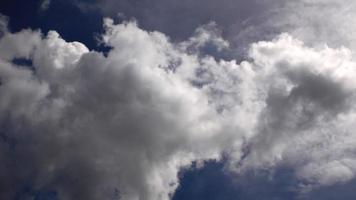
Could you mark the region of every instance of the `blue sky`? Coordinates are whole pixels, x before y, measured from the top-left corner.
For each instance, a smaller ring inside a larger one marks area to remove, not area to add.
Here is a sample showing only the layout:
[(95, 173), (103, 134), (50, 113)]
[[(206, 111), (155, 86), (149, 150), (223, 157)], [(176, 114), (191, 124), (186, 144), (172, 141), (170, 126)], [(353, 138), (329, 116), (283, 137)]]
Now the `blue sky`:
[(287, 2), (279, 0), (258, 1), (236, 0), (182, 0), (136, 0), (48, 0), (2, 0), (0, 7), (0, 164), (0, 199), (69, 200), (113, 199), (134, 200), (308, 200), (351, 200), (356, 198), (356, 138), (354, 133), (356, 90), (355, 44), (354, 2), (293, 0)]

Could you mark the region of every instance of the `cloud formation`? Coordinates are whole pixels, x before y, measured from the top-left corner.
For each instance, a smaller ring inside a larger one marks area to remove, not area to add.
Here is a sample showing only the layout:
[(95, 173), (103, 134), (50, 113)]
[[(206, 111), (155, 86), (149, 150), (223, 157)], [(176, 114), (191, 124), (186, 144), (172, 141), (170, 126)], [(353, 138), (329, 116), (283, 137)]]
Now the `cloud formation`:
[(249, 154), (242, 163), (248, 168), (252, 166), (265, 168), (285, 165), (294, 168), (298, 177), (312, 185), (326, 185), (349, 180), (353, 178), (355, 173), (354, 158), (354, 138), (353, 134), (354, 110), (353, 102), (355, 101), (355, 85), (353, 80), (355, 76), (355, 64), (350, 50), (344, 48), (336, 49), (325, 48), (318, 50), (306, 47), (299, 41), (285, 34), (271, 42), (261, 42), (254, 44), (251, 50), (251, 55), (257, 65), (259, 79), (254, 82), (260, 85), (256, 87), (261, 91), (260, 99), (265, 105), (261, 112), (256, 129), (256, 134), (249, 144)]
[[(189, 165), (193, 160), (219, 158), (220, 146), (211, 144), (221, 128), (216, 117), (216, 111), (209, 106), (208, 97), (200, 90), (191, 84), (188, 79), (192, 72), (190, 68), (191, 64), (199, 65), (196, 57), (181, 53), (178, 48), (173, 46), (163, 34), (156, 32), (149, 33), (138, 28), (134, 22), (114, 26), (111, 21), (107, 19), (106, 24), (107, 33), (103, 37), (104, 42), (113, 48), (106, 57), (100, 52), (90, 52), (83, 44), (76, 42), (69, 43), (60, 38), (57, 32), (51, 31), (44, 37), (38, 32), (26, 30), (14, 34), (8, 33), (0, 40), (1, 58), (1, 104), (1, 160), (2, 166), (0, 195), (2, 199), (11, 199), (26, 194), (18, 194), (26, 187), (31, 186), (34, 191), (49, 188), (58, 192), (61, 199), (103, 199), (104, 194), (121, 196), (125, 199), (167, 199), (177, 186), (177, 174), (180, 167)], [(35, 70), (12, 63), (14, 58), (31, 59)]]
[(163, 32), (173, 39), (184, 40), (190, 36), (198, 26), (208, 23), (212, 21), (216, 22), (223, 33), (225, 39), (231, 42), (232, 48), (226, 57), (242, 59), (248, 56), (246, 53), (251, 43), (263, 40), (271, 40), (283, 32), (287, 32), (297, 39), (304, 41), (308, 45), (319, 46), (326, 43), (330, 46), (336, 48), (343, 46), (351, 48), (355, 48), (355, 40), (354, 36), (355, 28), (353, 21), (355, 17), (355, 9), (356, 3), (351, 0), (344, 1), (332, 0), (266, 0), (262, 1), (250, 0), (186, 0), (182, 1), (166, 0), (157, 0), (153, 2), (146, 0), (138, 0), (134, 1), (122, 0), (77, 0), (73, 3), (77, 5), (84, 11), (99, 11), (105, 16), (109, 16), (115, 18), (134, 18), (138, 19), (140, 26), (147, 30), (157, 30)]
[[(356, 141), (353, 134), (355, 117), (354, 103), (356, 68), (352, 50), (345, 48), (333, 48), (306, 44), (289, 34), (282, 34), (272, 40), (253, 43), (248, 52), (249, 58), (242, 62), (219, 59), (206, 53), (213, 48), (218, 52), (230, 46), (213, 23), (198, 28), (192, 37), (182, 42), (172, 42), (164, 33), (144, 31), (131, 21), (115, 25), (111, 19), (105, 19), (105, 32), (101, 37), (103, 44), (113, 48), (106, 54), (89, 50), (84, 44), (77, 42), (65, 42), (55, 30), (43, 35), (40, 31), (26, 30), (12, 34), (4, 28), (4, 34), (0, 40), (0, 157), (0, 199), (29, 198), (39, 191), (56, 191), (61, 199), (81, 199), (168, 200), (178, 186), (178, 172), (183, 167), (188, 167), (193, 161), (200, 162), (211, 159), (220, 159), (222, 154), (226, 154), (230, 164), (229, 169), (237, 173), (246, 173), (250, 170), (267, 169), (272, 171), (281, 166), (292, 168), (301, 184), (299, 190), (304, 191), (354, 179), (356, 170)], [(29, 59), (32, 67), (15, 63), (14, 59)]]

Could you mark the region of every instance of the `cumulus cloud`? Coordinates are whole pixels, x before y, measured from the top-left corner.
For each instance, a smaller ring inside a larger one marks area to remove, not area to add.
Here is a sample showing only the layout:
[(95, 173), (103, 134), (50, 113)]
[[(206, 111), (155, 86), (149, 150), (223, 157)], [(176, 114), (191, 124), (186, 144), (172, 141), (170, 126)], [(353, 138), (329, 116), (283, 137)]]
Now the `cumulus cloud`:
[[(199, 65), (197, 58), (180, 52), (179, 48), (171, 44), (166, 36), (157, 32), (147, 32), (138, 28), (135, 23), (130, 22), (115, 26), (110, 19), (105, 22), (107, 33), (102, 37), (106, 44), (113, 47), (107, 56), (98, 52), (90, 51), (80, 42), (67, 42), (60, 38), (58, 33), (51, 31), (44, 37), (38, 32), (26, 30), (14, 34), (8, 33), (1, 39), (0, 46), (9, 48), (1, 48), (1, 130), (1, 166), (1, 199), (24, 198), (32, 193), (20, 193), (28, 186), (34, 191), (50, 189), (57, 191), (61, 199), (104, 199), (103, 194), (120, 196), (124, 199), (167, 199), (177, 186), (177, 174), (181, 167), (189, 165), (192, 161), (219, 158), (220, 147), (212, 142), (226, 138), (217, 138), (221, 128), (214, 109), (210, 107), (209, 98), (188, 80), (194, 70), (188, 68), (192, 65)], [(15, 58), (31, 59), (35, 70), (18, 66), (11, 61)]]
[(253, 45), (250, 53), (256, 65), (259, 77), (255, 82), (260, 92), (259, 100), (262, 100), (265, 105), (261, 111), (256, 129), (256, 134), (248, 145), (249, 153), (243, 162), (242, 169), (252, 167), (272, 168), (279, 165), (286, 165), (295, 169), (298, 177), (312, 184), (326, 185), (341, 181), (346, 181), (354, 178), (354, 151), (352, 147), (354, 142), (353, 129), (355, 90), (353, 78), (356, 74), (354, 62), (350, 50), (344, 48), (336, 49), (325, 48), (318, 50), (306, 47), (299, 41), (287, 35), (283, 35), (271, 42), (260, 42)]
[(355, 2), (351, 0), (344, 1), (332, 0), (292, 0), (288, 1), (280, 0), (267, 0), (263, 1), (247, 0), (203, 0), (186, 0), (182, 1), (166, 0), (159, 0), (154, 3), (146, 0), (129, 1), (125, 0), (97, 0), (91, 1), (77, 0), (73, 3), (77, 5), (84, 11), (99, 11), (105, 16), (115, 17), (119, 13), (123, 13), (126, 17), (138, 19), (140, 26), (148, 30), (158, 30), (166, 34), (173, 39), (180, 41), (187, 39), (194, 31), (196, 27), (206, 24), (212, 21), (216, 22), (223, 33), (225, 39), (231, 42), (231, 47), (229, 53), (224, 54), (225, 57), (241, 60), (246, 59), (249, 46), (251, 43), (263, 40), (271, 40), (285, 31), (309, 45), (320, 46), (327, 44), (332, 47), (337, 48), (341, 46), (345, 46), (349, 48), (355, 48), (355, 40), (354, 36), (355, 28), (353, 21), (355, 17)]
[[(38, 191), (56, 191), (61, 199), (89, 199), (168, 200), (179, 184), (177, 174), (182, 167), (187, 167), (194, 161), (198, 162), (210, 159), (220, 159), (221, 154), (226, 154), (230, 163), (229, 169), (237, 173), (261, 169), (272, 170), (283, 165), (292, 168), (297, 178), (303, 182), (301, 188), (307, 190), (340, 182), (347, 182), (355, 177), (356, 168), (355, 151), (356, 141), (353, 135), (355, 116), (355, 89), (356, 66), (352, 50), (344, 47), (335, 48), (305, 44), (289, 34), (282, 34), (271, 41), (262, 41), (252, 44), (248, 52), (249, 58), (242, 62), (218, 59), (208, 53), (211, 47), (219, 51), (230, 47), (230, 43), (221, 38), (221, 32), (211, 23), (198, 29), (192, 37), (182, 42), (173, 42), (164, 33), (146, 31), (138, 27), (135, 21), (116, 24), (110, 19), (104, 21), (105, 32), (102, 36), (102, 42), (112, 48), (107, 54), (90, 50), (79, 42), (66, 42), (55, 30), (43, 35), (40, 31), (26, 30), (13, 34), (6, 30), (0, 40), (0, 162), (0, 199), (30, 198)], [(18, 58), (31, 60), (33, 68), (22, 66), (12, 61)]]

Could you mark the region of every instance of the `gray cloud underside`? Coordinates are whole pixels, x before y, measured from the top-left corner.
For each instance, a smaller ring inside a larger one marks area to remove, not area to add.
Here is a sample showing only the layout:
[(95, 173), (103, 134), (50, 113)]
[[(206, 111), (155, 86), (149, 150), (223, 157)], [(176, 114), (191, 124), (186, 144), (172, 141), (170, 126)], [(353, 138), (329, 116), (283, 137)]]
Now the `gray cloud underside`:
[[(345, 183), (355, 178), (356, 169), (355, 104), (355, 85), (356, 69), (352, 43), (343, 47), (338, 47), (352, 37), (344, 32), (353, 28), (344, 25), (332, 36), (321, 34), (320, 40), (314, 40), (314, 29), (299, 30), (294, 28), (303, 25), (303, 18), (286, 33), (266, 41), (259, 41), (250, 45), (246, 61), (219, 60), (205, 53), (207, 47), (213, 47), (218, 51), (233, 48), (232, 44), (220, 37), (219, 29), (212, 22), (197, 29), (193, 36), (181, 42), (171, 42), (168, 36), (159, 32), (148, 32), (138, 27), (134, 21), (115, 25), (109, 18), (105, 20), (106, 33), (102, 37), (102, 42), (114, 48), (106, 56), (99, 52), (90, 51), (80, 42), (65, 42), (54, 30), (45, 35), (38, 31), (26, 30), (11, 34), (6, 28), (6, 17), (0, 17), (0, 29), (3, 33), (0, 43), (0, 164), (0, 199), (31, 198), (31, 194), (19, 192), (30, 186), (34, 191), (55, 190), (61, 199), (111, 199), (120, 197), (125, 200), (167, 200), (179, 185), (177, 174), (182, 167), (188, 167), (192, 161), (201, 162), (208, 159), (220, 159), (222, 153), (227, 154), (229, 165), (226, 169), (239, 174), (252, 170), (265, 169), (272, 171), (281, 166), (292, 168), (294, 175), (302, 183), (296, 189), (302, 193), (337, 183)], [(344, 5), (330, 0), (320, 11), (333, 13), (331, 5)], [(329, 26), (319, 30), (326, 34), (340, 15), (330, 17)], [(16, 64), (13, 59), (31, 60), (32, 67)], [(297, 5), (320, 5), (320, 1), (299, 1)], [(305, 9), (305, 22), (312, 11), (307, 12), (312, 6)], [(323, 41), (330, 41), (330, 48)], [(283, 20), (278, 20), (283, 28)], [(290, 9), (286, 3), (284, 9)], [(350, 38), (342, 37), (344, 33)]]

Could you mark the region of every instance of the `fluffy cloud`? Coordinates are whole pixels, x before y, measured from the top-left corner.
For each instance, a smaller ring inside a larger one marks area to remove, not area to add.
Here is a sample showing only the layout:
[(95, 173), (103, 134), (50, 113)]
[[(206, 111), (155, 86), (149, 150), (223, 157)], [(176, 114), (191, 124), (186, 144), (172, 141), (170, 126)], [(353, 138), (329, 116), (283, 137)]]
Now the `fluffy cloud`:
[(353, 135), (355, 88), (354, 78), (356, 74), (356, 70), (351, 51), (345, 48), (337, 49), (331, 49), (327, 47), (320, 49), (314, 49), (306, 47), (299, 41), (294, 39), (287, 35), (283, 35), (271, 42), (260, 42), (253, 45), (250, 53), (254, 61), (258, 78), (255, 82), (260, 93), (256, 99), (262, 100), (265, 105), (259, 116), (256, 134), (248, 145), (249, 153), (242, 163), (242, 171), (251, 167), (266, 168), (284, 165), (295, 169), (298, 177), (313, 185), (326, 185), (341, 181), (348, 181), (354, 177), (355, 169), (354, 163), (355, 159), (354, 148), (355, 137)]
[[(177, 174), (181, 168), (189, 166), (192, 162), (218, 158), (225, 152), (229, 158), (231, 170), (244, 174), (245, 170), (266, 169), (272, 170), (279, 166), (287, 166), (295, 170), (295, 175), (306, 184), (301, 186), (308, 189), (353, 179), (356, 171), (355, 151), (356, 141), (353, 135), (355, 114), (354, 103), (356, 69), (351, 50), (344, 48), (334, 49), (327, 47), (309, 47), (286, 33), (273, 40), (254, 43), (249, 50), (249, 59), (238, 64), (235, 60), (218, 60), (206, 54), (207, 46), (212, 45), (218, 50), (229, 47), (228, 43), (219, 37), (219, 33), (212, 24), (202, 27), (187, 41), (176, 43), (160, 32), (148, 32), (139, 28), (134, 21), (115, 25), (112, 20), (105, 19), (105, 33), (101, 40), (112, 49), (106, 54), (89, 50), (80, 42), (67, 42), (52, 30), (45, 37), (38, 31), (26, 30), (16, 33), (5, 32), (0, 41), (0, 163), (0, 199), (28, 198), (41, 191), (56, 191), (61, 199), (127, 199), (164, 200), (169, 198), (179, 184)], [(12, 62), (18, 58), (31, 60), (33, 68)]]
[[(27, 186), (34, 192), (49, 189), (57, 191), (61, 199), (100, 199), (120, 196), (124, 199), (167, 199), (177, 186), (177, 174), (182, 166), (188, 166), (192, 161), (219, 158), (220, 145), (213, 144), (221, 128), (214, 109), (210, 107), (209, 98), (188, 80), (194, 70), (188, 68), (192, 65), (199, 65), (197, 58), (180, 52), (179, 48), (174, 47), (163, 34), (156, 32), (147, 32), (140, 29), (132, 22), (114, 26), (108, 19), (106, 25), (107, 34), (103, 36), (103, 41), (113, 48), (106, 57), (100, 52), (90, 52), (83, 44), (76, 42), (69, 43), (60, 38), (57, 32), (50, 31), (45, 38), (38, 32), (27, 30), (13, 34), (7, 32), (0, 42), (1, 50), (1, 85), (0, 89), (1, 129), (1, 188), (0, 195), (2, 199), (29, 196), (33, 193), (21, 193)], [(31, 59), (35, 70), (12, 63), (14, 58)]]
[(196, 27), (213, 21), (217, 23), (221, 29), (225, 38), (231, 42), (231, 48), (229, 53), (223, 56), (240, 60), (246, 58), (246, 53), (251, 43), (263, 40), (270, 40), (277, 36), (282, 32), (286, 32), (310, 45), (317, 46), (327, 44), (332, 47), (337, 48), (344, 46), (351, 48), (355, 48), (355, 35), (354, 37), (355, 27), (353, 20), (355, 17), (355, 2), (351, 0), (344, 1), (332, 0), (291, 0), (287, 1), (281, 0), (267, 0), (263, 1), (249, 0), (209, 0), (199, 1), (186, 0), (177, 2), (173, 0), (159, 0), (154, 3), (146, 0), (129, 1), (125, 0), (95, 0), (91, 1), (77, 0), (73, 3), (77, 5), (84, 11), (100, 11), (103, 15), (121, 19), (134, 18), (138, 19), (141, 27), (148, 30), (159, 30), (174, 39), (184, 40), (190, 36)]

